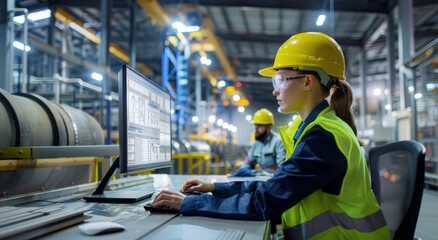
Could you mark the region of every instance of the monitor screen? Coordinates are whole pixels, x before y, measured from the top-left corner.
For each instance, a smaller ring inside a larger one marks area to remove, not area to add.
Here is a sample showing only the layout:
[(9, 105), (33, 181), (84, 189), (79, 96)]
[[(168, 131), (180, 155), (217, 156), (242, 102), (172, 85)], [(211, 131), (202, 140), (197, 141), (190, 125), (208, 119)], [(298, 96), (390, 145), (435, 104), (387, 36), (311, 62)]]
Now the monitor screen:
[(119, 73), (119, 127), (120, 161), (120, 173), (128, 173), (171, 166), (172, 161), (171, 154), (171, 98), (170, 94), (161, 88), (161, 87), (128, 66), (124, 65)]

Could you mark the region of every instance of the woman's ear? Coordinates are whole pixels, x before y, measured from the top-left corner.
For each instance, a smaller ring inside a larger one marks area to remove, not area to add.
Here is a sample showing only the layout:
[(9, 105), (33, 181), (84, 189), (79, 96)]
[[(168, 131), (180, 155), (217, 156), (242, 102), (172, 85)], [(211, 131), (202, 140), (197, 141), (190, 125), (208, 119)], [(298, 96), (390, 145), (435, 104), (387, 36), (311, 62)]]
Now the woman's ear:
[(306, 74), (305, 82), (304, 87), (305, 85), (305, 89), (311, 89), (314, 85), (317, 80), (312, 74), (308, 74), (307, 76)]

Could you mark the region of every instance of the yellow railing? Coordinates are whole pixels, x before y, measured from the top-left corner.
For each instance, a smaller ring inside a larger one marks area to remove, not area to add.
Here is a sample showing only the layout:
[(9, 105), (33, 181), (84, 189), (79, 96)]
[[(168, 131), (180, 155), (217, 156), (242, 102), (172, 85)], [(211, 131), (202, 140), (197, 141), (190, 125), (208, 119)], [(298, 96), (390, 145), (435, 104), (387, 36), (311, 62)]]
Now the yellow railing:
[[(210, 174), (210, 160), (211, 154), (209, 153), (193, 152), (195, 153), (184, 153), (174, 154), (173, 153), (172, 158), (174, 162), (174, 166), (177, 166), (178, 170), (178, 174), (195, 174), (206, 175)], [(183, 170), (188, 170), (186, 171)]]

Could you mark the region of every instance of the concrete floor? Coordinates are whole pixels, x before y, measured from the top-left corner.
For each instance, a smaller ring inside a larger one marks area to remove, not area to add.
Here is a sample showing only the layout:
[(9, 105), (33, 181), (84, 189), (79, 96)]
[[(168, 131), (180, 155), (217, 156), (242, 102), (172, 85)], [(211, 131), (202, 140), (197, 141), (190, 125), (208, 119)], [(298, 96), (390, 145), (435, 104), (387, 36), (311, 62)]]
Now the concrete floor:
[(436, 190), (425, 189), (423, 196), (422, 204), (419, 217), (417, 224), (415, 235), (423, 240), (431, 240), (438, 239), (438, 191)]

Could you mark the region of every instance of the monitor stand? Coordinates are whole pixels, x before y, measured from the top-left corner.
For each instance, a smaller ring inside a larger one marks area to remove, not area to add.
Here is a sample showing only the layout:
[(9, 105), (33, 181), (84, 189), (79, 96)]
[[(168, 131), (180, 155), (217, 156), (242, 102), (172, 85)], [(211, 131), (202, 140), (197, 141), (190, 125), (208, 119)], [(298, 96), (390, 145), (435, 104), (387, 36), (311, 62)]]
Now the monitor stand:
[(141, 190), (137, 189), (129, 190), (129, 188), (124, 189), (120, 189), (104, 192), (111, 178), (115, 171), (119, 166), (119, 157), (117, 157), (99, 184), (96, 190), (89, 196), (84, 197), (85, 201), (89, 202), (112, 203), (133, 203), (149, 198), (153, 195), (154, 191), (153, 186), (149, 189), (143, 189)]

